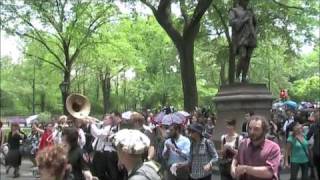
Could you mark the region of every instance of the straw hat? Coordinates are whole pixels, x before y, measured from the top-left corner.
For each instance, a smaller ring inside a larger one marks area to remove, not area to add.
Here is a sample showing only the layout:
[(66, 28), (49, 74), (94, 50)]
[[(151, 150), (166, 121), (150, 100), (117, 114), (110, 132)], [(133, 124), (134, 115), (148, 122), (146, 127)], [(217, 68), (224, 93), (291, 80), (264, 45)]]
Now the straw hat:
[(137, 155), (142, 154), (145, 152), (146, 152), (150, 145), (150, 139), (144, 134), (140, 131), (138, 130), (128, 129), (124, 129), (119, 131), (114, 135), (113, 140), (113, 142), (116, 147), (129, 154), (133, 154)]

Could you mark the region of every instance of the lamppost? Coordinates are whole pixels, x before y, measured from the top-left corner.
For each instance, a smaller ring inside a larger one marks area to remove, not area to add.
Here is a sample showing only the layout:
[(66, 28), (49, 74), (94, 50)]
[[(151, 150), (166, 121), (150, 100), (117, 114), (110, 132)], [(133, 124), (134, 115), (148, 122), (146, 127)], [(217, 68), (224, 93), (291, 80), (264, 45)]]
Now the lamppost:
[(67, 82), (61, 82), (59, 86), (62, 93), (66, 93), (68, 91), (68, 87), (69, 83)]
[(32, 92), (32, 114), (35, 115), (35, 70), (36, 62), (34, 63), (33, 72), (33, 77)]
[(67, 95), (69, 87), (69, 82), (66, 82), (64, 81), (60, 83), (59, 87), (62, 93), (63, 109), (65, 115), (69, 114), (68, 113), (66, 109), (66, 103), (65, 105), (66, 101)]

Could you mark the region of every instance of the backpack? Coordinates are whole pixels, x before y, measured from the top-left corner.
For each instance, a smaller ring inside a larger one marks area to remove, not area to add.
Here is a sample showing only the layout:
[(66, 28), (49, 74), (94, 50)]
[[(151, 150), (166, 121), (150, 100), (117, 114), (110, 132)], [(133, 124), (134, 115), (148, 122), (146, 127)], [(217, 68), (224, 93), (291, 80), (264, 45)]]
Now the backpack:
[(129, 179), (134, 176), (142, 176), (149, 180), (158, 180), (158, 179), (154, 179), (153, 177), (149, 177), (147, 173), (143, 170), (142, 170), (144, 166), (146, 166), (153, 170), (157, 174), (159, 178), (159, 180), (162, 179), (162, 177), (160, 177), (159, 172), (160, 168), (161, 168), (160, 164), (154, 161), (148, 161), (146, 162), (145, 162), (138, 168), (134, 170), (132, 174), (128, 176), (128, 180)]

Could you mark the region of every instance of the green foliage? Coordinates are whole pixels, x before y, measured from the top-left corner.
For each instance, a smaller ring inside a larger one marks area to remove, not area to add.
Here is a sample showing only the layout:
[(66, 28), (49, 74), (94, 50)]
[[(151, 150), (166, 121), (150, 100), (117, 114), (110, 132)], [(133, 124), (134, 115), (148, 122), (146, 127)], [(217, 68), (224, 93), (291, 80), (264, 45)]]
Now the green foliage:
[(289, 89), (289, 95), (290, 95), (292, 99), (294, 99), (298, 101), (312, 101), (310, 102), (316, 101), (320, 101), (320, 76), (318, 75), (316, 75), (305, 79), (301, 79), (293, 82), (292, 88)]
[[(66, 64), (64, 48), (61, 43), (62, 39), (72, 39), (68, 48), (70, 57), (75, 52), (85, 34), (88, 24), (92, 18), (102, 15), (103, 10), (108, 12), (103, 15), (104, 23), (85, 40), (85, 44), (70, 67), (71, 77), (71, 83), (70, 92), (76, 92), (84, 94), (90, 99), (92, 107), (91, 114), (99, 115), (103, 113), (103, 97), (102, 80), (108, 77), (111, 81), (109, 111), (142, 110), (148, 108), (155, 109), (165, 105), (173, 105), (178, 109), (183, 108), (183, 98), (180, 65), (176, 49), (167, 34), (153, 16), (132, 11), (128, 14), (121, 14), (112, 3), (105, 3), (102, 8), (99, 0), (90, 5), (85, 1), (68, 1), (71, 5), (67, 7), (69, 14), (63, 22), (62, 31), (56, 31), (45, 16), (53, 16), (55, 21), (59, 21), (56, 7), (52, 2), (24, 1), (28, 5), (22, 8), (27, 11), (20, 11), (27, 20), (36, 19), (46, 28), (35, 29), (25, 24), (20, 25), (22, 19), (12, 12), (12, 7), (7, 5), (2, 13), (5, 21), (2, 25), (8, 31), (19, 30), (20, 35), (31, 35), (38, 38), (37, 31), (53, 53), (38, 40), (24, 37), (23, 52), (36, 56), (25, 56), (18, 62), (14, 62), (8, 57), (1, 57), (1, 116), (14, 115), (30, 115), (32, 111), (32, 86), (35, 78), (35, 100), (36, 114), (41, 113), (41, 121), (48, 121), (52, 115), (62, 114), (62, 104), (59, 84), (63, 78)], [(287, 8), (282, 4), (266, 1), (250, 1), (258, 19), (258, 46), (255, 50), (252, 58), (249, 76), (251, 82), (267, 84), (274, 96), (278, 97), (279, 91), (284, 88), (289, 89), (290, 97), (296, 100), (319, 100), (319, 46), (314, 47), (314, 51), (309, 54), (303, 54), (298, 50), (301, 46), (309, 43), (316, 44), (314, 31), (317, 27), (318, 21), (315, 16), (319, 11), (319, 2), (314, 0), (302, 1), (290, 0), (284, 5), (302, 7), (304, 11), (294, 8)], [(194, 57), (200, 106), (212, 107), (212, 98), (217, 92), (220, 86), (226, 82), (228, 71), (228, 40), (225, 32), (225, 24), (228, 28), (228, 11), (232, 6), (232, 1), (218, 0), (214, 1), (201, 25), (200, 31), (195, 43)], [(183, 19), (173, 15), (174, 26), (181, 28)], [(186, 12), (190, 15), (193, 9), (187, 5)], [(72, 23), (78, 17), (74, 28)], [(63, 62), (60, 64), (54, 54)], [(10, 24), (16, 18), (20, 20)], [(38, 7), (42, 2), (44, 7)], [(157, 2), (152, 0), (153, 6)]]
[(46, 123), (51, 121), (51, 113), (49, 112), (43, 112), (39, 114), (38, 117), (38, 121), (41, 123)]

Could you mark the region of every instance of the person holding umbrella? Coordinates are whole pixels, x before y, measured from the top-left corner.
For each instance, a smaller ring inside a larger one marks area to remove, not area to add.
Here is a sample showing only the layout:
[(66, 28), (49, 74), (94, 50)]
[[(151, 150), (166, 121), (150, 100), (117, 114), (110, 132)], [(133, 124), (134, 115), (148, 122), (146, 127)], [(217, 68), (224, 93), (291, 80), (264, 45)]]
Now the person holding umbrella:
[(181, 134), (182, 130), (182, 128), (181, 124), (179, 124), (173, 123), (169, 125), (168, 134), (169, 138), (164, 142), (164, 148), (162, 154), (162, 155), (166, 161), (167, 169), (167, 180), (185, 180), (189, 179), (189, 175), (188, 168), (189, 167), (185, 168), (185, 162), (191, 161), (190, 160), (190, 146), (191, 144), (189, 139)]

